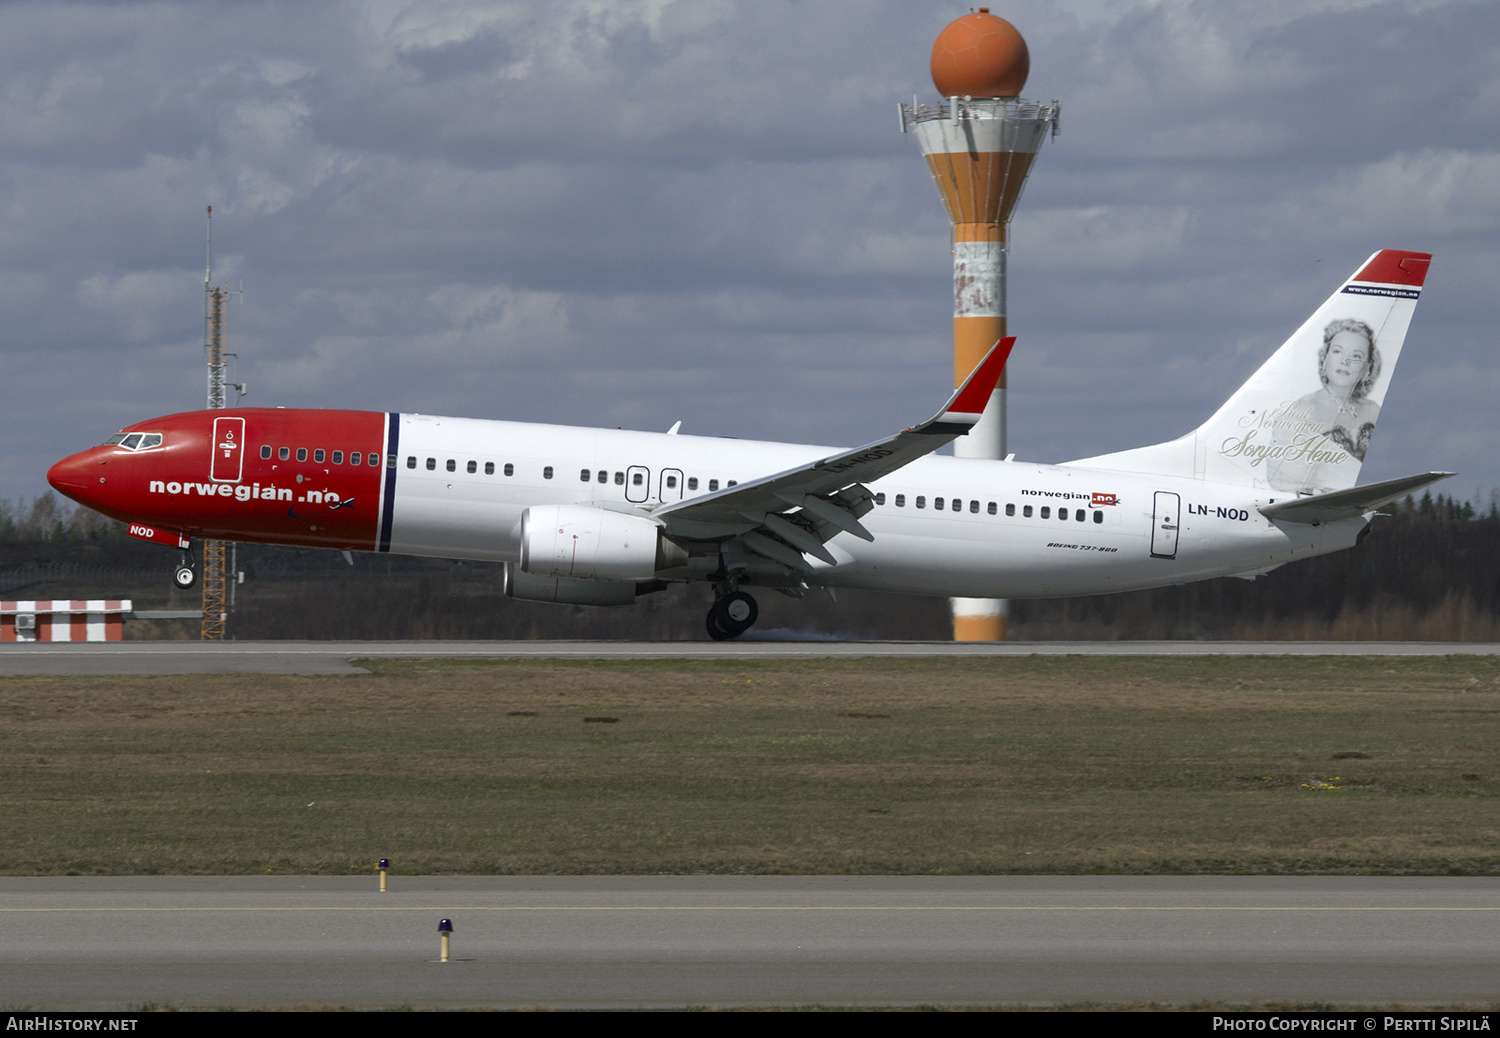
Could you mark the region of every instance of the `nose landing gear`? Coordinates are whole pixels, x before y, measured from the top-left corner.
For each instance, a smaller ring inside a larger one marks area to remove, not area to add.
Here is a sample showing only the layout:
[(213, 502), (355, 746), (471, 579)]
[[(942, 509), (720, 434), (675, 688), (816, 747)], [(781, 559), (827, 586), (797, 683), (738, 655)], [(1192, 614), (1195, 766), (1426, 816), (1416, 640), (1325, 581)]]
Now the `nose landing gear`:
[(185, 554), (174, 569), (172, 577), (174, 585), (179, 589), (184, 590), (192, 588), (196, 582), (197, 576), (194, 561), (191, 556)]
[(718, 597), (708, 612), (706, 624), (707, 630), (712, 639), (718, 641), (732, 639), (740, 636), (752, 627), (758, 617), (758, 605), (748, 593), (736, 591)]

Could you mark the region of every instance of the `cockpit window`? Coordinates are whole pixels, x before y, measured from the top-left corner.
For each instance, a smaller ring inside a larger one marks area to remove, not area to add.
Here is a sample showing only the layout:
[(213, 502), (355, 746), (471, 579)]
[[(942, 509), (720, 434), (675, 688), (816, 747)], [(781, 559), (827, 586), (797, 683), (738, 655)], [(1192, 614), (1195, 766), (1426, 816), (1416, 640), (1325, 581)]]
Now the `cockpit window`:
[(121, 432), (111, 437), (105, 442), (104, 446), (117, 446), (124, 450), (135, 451), (160, 446), (162, 442), (162, 434), (146, 433), (127, 433)]

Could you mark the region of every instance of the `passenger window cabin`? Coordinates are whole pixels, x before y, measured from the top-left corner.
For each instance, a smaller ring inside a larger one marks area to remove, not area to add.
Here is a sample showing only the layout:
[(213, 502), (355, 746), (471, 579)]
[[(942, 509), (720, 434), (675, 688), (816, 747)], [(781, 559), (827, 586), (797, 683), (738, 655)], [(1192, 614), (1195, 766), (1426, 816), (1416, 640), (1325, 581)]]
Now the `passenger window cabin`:
[[(297, 460), (323, 463), (326, 459), (336, 465), (344, 464), (344, 451), (338, 450), (295, 448)], [(619, 487), (627, 484), (626, 472), (609, 470), (580, 469), (580, 482), (613, 483)], [(1103, 511), (1057, 507), (1057, 520), (1104, 523)], [(123, 434), (115, 440), (119, 446), (128, 449), (133, 441), (137, 448), (160, 445), (160, 435)], [(932, 499), (933, 510), (964, 511), (966, 499), (937, 496)], [(680, 483), (689, 491), (699, 491), (700, 478), (665, 475), (664, 486), (675, 490)], [(908, 495), (881, 492), (874, 495), (874, 504), (884, 506), (889, 502), (898, 508), (908, 507)], [(985, 512), (993, 517), (1001, 513), (999, 503), (969, 499), (966, 507), (970, 514), (980, 514), (982, 503)], [(1052, 519), (1051, 506), (1021, 505), (1019, 514), (1024, 518)], [(265, 461), (275, 456), (282, 461), (289, 460), (293, 448), (261, 445), (260, 456)], [(379, 454), (349, 451), (348, 464), (359, 466), (366, 462), (373, 467), (379, 466)], [(515, 464), (488, 461), (483, 463), (484, 475), (495, 475), (498, 468), (506, 477), (514, 477)], [(645, 485), (645, 474), (631, 472), (629, 482), (636, 487)], [(1006, 501), (1003, 514), (1007, 517), (1017, 517), (1017, 504)], [(919, 494), (910, 501), (913, 508), (927, 508), (927, 498)], [(475, 474), (480, 470), (478, 461), (469, 461), (465, 463), (465, 472)], [(719, 491), (721, 483), (720, 479), (708, 479), (707, 492)], [(406, 468), (418, 468), (418, 456), (407, 455)], [(456, 459), (445, 459), (445, 469), (450, 472), (457, 472)], [(437, 458), (430, 457), (424, 461), (429, 472), (437, 469)], [(554, 466), (544, 466), (543, 479), (554, 479)], [(387, 457), (388, 467), (396, 468), (396, 455)], [(725, 487), (737, 486), (738, 480), (722, 481)]]

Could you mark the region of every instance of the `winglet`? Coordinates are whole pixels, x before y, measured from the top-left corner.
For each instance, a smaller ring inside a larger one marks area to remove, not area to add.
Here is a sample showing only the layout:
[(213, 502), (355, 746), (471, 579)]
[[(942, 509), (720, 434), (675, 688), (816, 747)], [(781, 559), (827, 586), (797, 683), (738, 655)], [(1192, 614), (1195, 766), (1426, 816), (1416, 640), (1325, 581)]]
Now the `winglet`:
[(1015, 342), (1015, 337), (1005, 337), (996, 343), (952, 396), (939, 414), (931, 420), (913, 431), (948, 431), (943, 426), (959, 425), (970, 427), (978, 422), (998, 383)]

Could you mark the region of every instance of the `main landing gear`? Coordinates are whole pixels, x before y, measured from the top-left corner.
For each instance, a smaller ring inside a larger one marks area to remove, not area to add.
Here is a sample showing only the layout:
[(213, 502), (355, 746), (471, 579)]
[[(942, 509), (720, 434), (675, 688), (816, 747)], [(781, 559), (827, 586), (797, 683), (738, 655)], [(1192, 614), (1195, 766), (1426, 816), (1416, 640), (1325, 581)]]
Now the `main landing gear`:
[(732, 639), (740, 636), (752, 627), (758, 617), (758, 607), (753, 597), (743, 592), (736, 591), (718, 596), (707, 614), (706, 626), (710, 637), (717, 641)]

